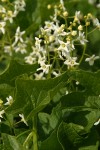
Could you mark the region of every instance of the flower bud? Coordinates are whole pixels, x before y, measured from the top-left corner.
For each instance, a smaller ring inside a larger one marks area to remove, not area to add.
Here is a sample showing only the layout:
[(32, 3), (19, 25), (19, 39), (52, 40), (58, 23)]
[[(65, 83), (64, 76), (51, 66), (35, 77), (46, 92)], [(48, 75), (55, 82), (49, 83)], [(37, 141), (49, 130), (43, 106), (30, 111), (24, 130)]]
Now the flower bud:
[(81, 25), (79, 25), (78, 28), (79, 31), (83, 30), (83, 26)]
[(86, 26), (89, 26), (90, 24), (90, 22), (86, 22)]
[(49, 3), (47, 6), (48, 9), (51, 9), (51, 5)]
[(77, 31), (72, 31), (71, 34), (72, 36), (76, 36), (77, 35)]
[(64, 13), (63, 11), (63, 16), (66, 17), (68, 16), (68, 12), (66, 10)]

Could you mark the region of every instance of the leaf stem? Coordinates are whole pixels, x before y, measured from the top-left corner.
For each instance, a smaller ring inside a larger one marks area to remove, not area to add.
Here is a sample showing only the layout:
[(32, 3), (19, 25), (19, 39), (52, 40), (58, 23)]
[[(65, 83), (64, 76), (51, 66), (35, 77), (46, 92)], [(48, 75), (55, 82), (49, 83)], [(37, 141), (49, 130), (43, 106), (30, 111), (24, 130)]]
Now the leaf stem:
[(26, 150), (26, 148), (29, 144), (29, 142), (31, 139), (33, 135), (33, 132), (31, 132), (27, 137), (24, 143), (23, 142), (23, 146)]
[(87, 35), (91, 34), (93, 32), (97, 29), (97, 27), (95, 28), (91, 31), (87, 33)]
[(38, 115), (34, 116), (33, 121), (33, 150), (38, 150), (38, 143), (37, 130), (37, 116)]
[(27, 130), (23, 132), (16, 137), (17, 138), (18, 138), (23, 135), (31, 131), (29, 130)]
[[(87, 45), (85, 43), (82, 55), (79, 61), (79, 65), (80, 65), (83, 59), (85, 54), (86, 48)], [(86, 27), (86, 40), (87, 38), (87, 25)]]
[(79, 61), (79, 65), (80, 65), (84, 57), (86, 49), (86, 45), (85, 43), (82, 55)]

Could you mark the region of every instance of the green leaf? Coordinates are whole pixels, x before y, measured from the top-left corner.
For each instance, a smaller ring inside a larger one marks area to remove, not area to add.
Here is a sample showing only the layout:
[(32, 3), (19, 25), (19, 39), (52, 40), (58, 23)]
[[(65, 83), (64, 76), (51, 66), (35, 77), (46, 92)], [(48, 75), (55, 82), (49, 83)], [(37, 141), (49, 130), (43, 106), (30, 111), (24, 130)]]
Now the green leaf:
[(77, 125), (78, 124), (69, 123), (69, 124), (62, 122), (64, 123), (61, 123), (60, 127), (59, 125), (58, 134), (59, 140), (66, 150), (67, 149), (75, 150), (79, 149), (81, 150), (81, 148), (85, 150), (85, 149), (90, 150), (91, 147), (91, 149), (95, 148), (93, 149), (98, 150), (99, 143), (98, 139), (98, 135), (96, 131), (97, 130), (92, 129), (94, 130), (90, 130), (92, 131), (88, 133), (87, 134), (83, 126)]
[(72, 123), (69, 124), (65, 123), (61, 123), (58, 129), (58, 137), (61, 144), (64, 148), (65, 149), (67, 149), (76, 150), (75, 146), (77, 145), (75, 144), (80, 144), (83, 138), (83, 137), (80, 136), (79, 133), (80, 132), (84, 130), (84, 127), (77, 125), (76, 125)]
[(42, 112), (41, 111), (38, 115), (39, 120), (42, 125), (43, 131), (44, 129), (45, 134), (48, 134), (55, 129), (58, 125), (60, 121), (62, 116), (61, 109), (61, 105), (58, 104), (57, 106), (53, 108), (51, 114), (46, 113)]
[(85, 130), (88, 131), (93, 127), (94, 123), (95, 122), (99, 119), (100, 115), (100, 110), (99, 112), (100, 106), (100, 97), (98, 96), (92, 96), (86, 97), (85, 93), (83, 92), (73, 92), (73, 93), (66, 95), (61, 98), (62, 109), (63, 115), (63, 119), (67, 122), (71, 122), (84, 126)]
[(78, 82), (86, 88), (86, 92), (91, 95), (99, 95), (100, 93), (100, 83), (99, 85), (100, 81), (100, 70), (99, 70), (96, 72), (92, 72), (80, 70), (75, 70), (77, 71), (73, 71), (69, 73), (69, 76), (71, 76), (73, 80), (80, 81)]
[(90, 107), (92, 108), (90, 109), (100, 109), (100, 97), (98, 96), (89, 96), (87, 101), (85, 102), (85, 106)]
[(10, 95), (13, 95), (14, 91), (14, 88), (11, 86), (7, 84), (0, 84), (0, 98), (3, 100)]
[(69, 108), (73, 108), (76, 107), (74, 108), (78, 107), (83, 106), (85, 102), (85, 93), (83, 92), (74, 92), (70, 93), (62, 97), (61, 100), (62, 108), (67, 108), (65, 107)]
[(96, 145), (86, 146), (80, 147), (79, 150), (98, 150), (99, 142), (97, 140)]
[(19, 76), (28, 73), (26, 74), (34, 73), (35, 72), (37, 68), (37, 64), (31, 65), (23, 65), (14, 60), (12, 60), (7, 68), (0, 76), (0, 84), (4, 83), (7, 84), (14, 85), (15, 83), (16, 78)]
[(45, 149), (50, 150), (52, 149), (53, 150), (63, 150), (62, 147), (59, 142), (57, 136), (57, 132), (55, 129), (51, 134), (45, 141), (41, 142), (41, 144), (39, 150), (47, 150)]
[(62, 109), (66, 108), (70, 110), (75, 110), (77, 111), (84, 110), (82, 111), (86, 110), (90, 111), (92, 110), (96, 111), (96, 110), (100, 109), (100, 97), (98, 96), (88, 96), (84, 93), (86, 92), (73, 92), (69, 94), (62, 97), (61, 99)]
[(49, 104), (52, 99), (61, 88), (64, 87), (68, 78), (67, 73), (64, 73), (64, 74), (58, 77), (53, 79), (41, 80), (29, 80), (17, 79), (16, 84), (17, 88), (16, 89), (16, 95), (15, 100), (11, 107), (9, 107), (7, 111), (9, 111), (11, 113), (20, 113), (18, 112), (23, 111), (27, 114), (28, 119), (35, 114), (40, 111), (48, 104)]
[(3, 143), (4, 147), (3, 146), (4, 150), (23, 150), (23, 148), (20, 144), (20, 142), (19, 144), (15, 137), (7, 134), (2, 134), (2, 136), (4, 144)]
[(83, 140), (80, 146), (79, 145), (79, 150), (98, 150), (99, 148), (100, 142), (100, 138), (96, 130), (94, 129), (92, 129), (90, 133), (89, 133), (87, 138)]

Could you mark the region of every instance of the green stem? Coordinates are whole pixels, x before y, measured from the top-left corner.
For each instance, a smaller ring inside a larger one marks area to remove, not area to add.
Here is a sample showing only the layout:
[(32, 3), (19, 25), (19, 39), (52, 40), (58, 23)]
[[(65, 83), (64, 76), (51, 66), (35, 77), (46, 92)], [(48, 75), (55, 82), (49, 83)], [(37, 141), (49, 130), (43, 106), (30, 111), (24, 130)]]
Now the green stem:
[(46, 42), (46, 49), (48, 61), (48, 64), (50, 64), (50, 54), (49, 53), (47, 41)]
[[(27, 137), (24, 143), (23, 144), (24, 149), (28, 148), (32, 140), (33, 144), (33, 148), (32, 146), (33, 150), (38, 150), (38, 144), (37, 131), (37, 116), (34, 116), (32, 121), (33, 123), (33, 127), (32, 131)], [(23, 133), (23, 134), (28, 132), (29, 131)], [(17, 139), (19, 137), (18, 135)]]
[[(15, 130), (14, 129), (11, 124), (6, 114), (6, 118), (4, 117), (3, 117), (5, 121), (8, 121), (10, 129), (10, 132), (13, 133), (12, 131), (13, 131)], [(13, 129), (13, 130), (12, 130), (12, 129)]]
[(58, 60), (57, 56), (57, 52), (55, 52), (53, 57), (50, 59), (54, 60), (52, 61), (52, 65), (50, 69), (50, 75), (52, 71), (55, 63), (56, 61), (57, 60)]
[[(48, 63), (47, 61), (48, 65), (50, 65), (50, 56), (48, 46), (47, 41), (46, 43), (46, 47), (47, 57), (48, 61), (47, 59)], [(47, 76), (47, 78), (50, 78), (51, 76), (51, 72), (50, 70)]]
[[(82, 55), (79, 61), (79, 65), (80, 65), (83, 59), (85, 54), (86, 48), (87, 45), (85, 43)], [(87, 38), (87, 25), (86, 27), (86, 40)]]
[(33, 150), (38, 150), (37, 137), (37, 132), (35, 131), (33, 131)]
[(88, 35), (95, 31), (97, 28), (96, 26), (96, 28), (86, 34)]
[(38, 150), (38, 143), (37, 130), (37, 116), (34, 116), (33, 121), (33, 150)]
[(80, 65), (84, 57), (86, 49), (86, 45), (85, 43), (82, 55), (79, 61), (79, 65)]
[(24, 143), (23, 144), (24, 149), (26, 149), (26, 148), (29, 144), (29, 142), (31, 139), (33, 135), (33, 132), (31, 132), (27, 137)]
[(18, 138), (27, 133), (31, 131), (30, 130), (26, 130), (28, 131), (25, 131), (18, 135), (16, 138)]

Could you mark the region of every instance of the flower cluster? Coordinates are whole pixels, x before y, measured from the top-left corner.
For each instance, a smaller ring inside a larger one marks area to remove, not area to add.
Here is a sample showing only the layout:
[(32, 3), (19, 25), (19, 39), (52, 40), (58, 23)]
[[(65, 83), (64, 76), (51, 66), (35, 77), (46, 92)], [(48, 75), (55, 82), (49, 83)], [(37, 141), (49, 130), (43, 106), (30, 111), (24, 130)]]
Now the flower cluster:
[[(0, 29), (3, 34), (5, 33), (5, 26), (9, 20), (10, 23), (13, 23), (13, 18), (15, 18), (20, 11), (24, 11), (25, 9), (26, 4), (25, 4), (24, 0), (16, 0), (12, 3), (14, 4), (8, 2), (7, 0), (2, 0), (2, 2), (0, 6), (0, 19), (1, 17), (0, 25)], [(8, 10), (8, 7), (5, 6), (8, 4), (9, 8)]]
[[(96, 18), (90, 13), (84, 16), (80, 11), (76, 11), (74, 15), (75, 16), (71, 16), (64, 5), (64, 1), (60, 0), (60, 4), (58, 5), (53, 6), (54, 8), (54, 14), (49, 21), (45, 21), (44, 27), (40, 27), (39, 35), (35, 38), (35, 42), (33, 45), (33, 38), (31, 41), (30, 38), (26, 36), (26, 32), (25, 31), (21, 31), (20, 26), (18, 26), (14, 35), (9, 41), (9, 42), (3, 44), (3, 46), (4, 52), (9, 54), (12, 58), (14, 53), (19, 53), (24, 54), (24, 59), (25, 63), (31, 64), (38, 63), (39, 67), (34, 75), (35, 79), (44, 79), (51, 76), (57, 76), (67, 69), (72, 69), (78, 67), (83, 60), (84, 56), (85, 56), (86, 46), (89, 43), (88, 38), (88, 28), (89, 28), (89, 32), (91, 32), (89, 27), (92, 26), (96, 29), (100, 29), (100, 24), (98, 19)], [(15, 0), (12, 4), (9, 10), (5, 7), (4, 8), (6, 0), (2, 0), (2, 5), (0, 5), (0, 13), (2, 20), (1, 18), (0, 25), (0, 30), (3, 34), (7, 33), (5, 29), (8, 22), (13, 23), (13, 19), (15, 18), (20, 11), (25, 11), (25, 7), (26, 5), (24, 0)], [(90, 64), (88, 65), (93, 65), (95, 60), (99, 59), (99, 56), (95, 56), (93, 53), (93, 56), (90, 56), (84, 60)], [(83, 51), (82, 56), (78, 54), (79, 49), (77, 49), (77, 45), (79, 45), (81, 50), (83, 47)], [(28, 45), (30, 45), (29, 51), (31, 51), (32, 52), (28, 53)], [(52, 5), (47, 5), (48, 9), (50, 9)]]
[[(5, 110), (7, 106), (9, 106), (12, 105), (13, 102), (13, 97), (12, 96), (10, 96), (6, 98), (7, 102), (3, 104), (3, 100), (0, 99), (0, 123), (2, 118), (3, 118), (3, 114), (5, 114)], [(6, 106), (6, 107), (5, 107)]]
[[(70, 19), (69, 13), (67, 11), (64, 5), (64, 4), (63, 0), (61, 0), (59, 5), (54, 6), (54, 16), (51, 16), (51, 20), (49, 21), (45, 21), (45, 26), (40, 28), (40, 33), (38, 37), (35, 37), (35, 44), (36, 45), (32, 46), (32, 51), (29, 55), (25, 57), (25, 62), (31, 64), (38, 62), (39, 66), (41, 66), (37, 69), (37, 73), (39, 74), (35, 74), (35, 78), (37, 79), (41, 77), (42, 80), (47, 74), (56, 76), (60, 74), (66, 66), (67, 66), (67, 69), (69, 69), (73, 68), (81, 63), (81, 59), (77, 54), (77, 50), (76, 45), (81, 45), (84, 47), (89, 42), (87, 39), (87, 28), (90, 24), (92, 21), (92, 24), (98, 28), (100, 28), (100, 24), (98, 19), (93, 17), (90, 13), (85, 16), (79, 11), (76, 11), (74, 17), (72, 17), (71, 21), (69, 21)], [(88, 63), (93, 66), (94, 60), (95, 60), (99, 58), (99, 56), (98, 56), (93, 59), (92, 64), (91, 61), (91, 56), (88, 60), (88, 58), (85, 60), (90, 62)], [(48, 6), (49, 10), (51, 8), (49, 4)], [(62, 18), (64, 21), (61, 22)], [(64, 22), (65, 20), (65, 23), (61, 23)], [(84, 24), (83, 22), (84, 20)]]
[[(14, 19), (18, 14), (21, 11), (25, 11), (25, 8), (26, 4), (24, 0), (15, 0), (15, 1), (11, 3), (7, 0), (2, 0), (1, 4), (0, 5), (0, 30), (1, 34), (7, 34), (9, 37), (8, 33), (9, 35), (8, 27), (10, 22), (10, 24), (13, 24), (14, 23)], [(4, 49), (4, 52), (9, 54), (10, 56), (12, 55), (12, 51), (15, 50), (15, 52), (19, 52), (19, 50), (22, 54), (27, 52), (26, 51), (26, 49), (25, 51), (26, 45), (23, 43), (22, 36), (25, 32), (24, 30), (24, 32), (20, 32), (20, 28), (19, 26), (16, 30), (15, 37), (15, 41), (12, 42), (8, 37), (9, 40), (6, 43), (8, 44), (3, 45)]]
[[(0, 110), (1, 108), (0, 113), (0, 123), (2, 120), (1, 119), (5, 118), (3, 116), (6, 112), (5, 111), (7, 107), (11, 106), (14, 101), (12, 96), (10, 95), (6, 98), (7, 102), (3, 104), (3, 102), (0, 98)], [(26, 124), (28, 127), (28, 125), (24, 117), (24, 114), (19, 114), (20, 119), (21, 118), (20, 122), (22, 122)], [(5, 108), (5, 106), (6, 106), (6, 107)]]

